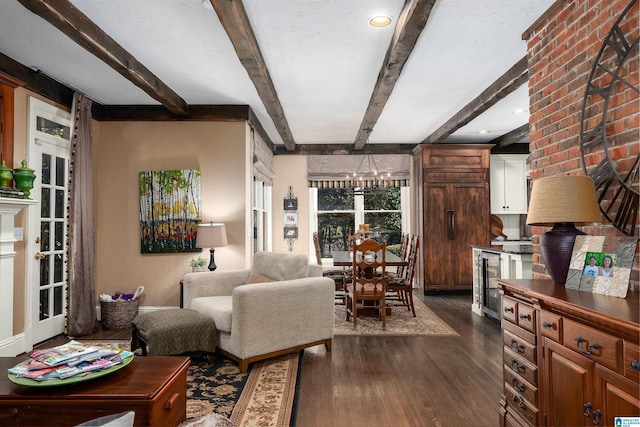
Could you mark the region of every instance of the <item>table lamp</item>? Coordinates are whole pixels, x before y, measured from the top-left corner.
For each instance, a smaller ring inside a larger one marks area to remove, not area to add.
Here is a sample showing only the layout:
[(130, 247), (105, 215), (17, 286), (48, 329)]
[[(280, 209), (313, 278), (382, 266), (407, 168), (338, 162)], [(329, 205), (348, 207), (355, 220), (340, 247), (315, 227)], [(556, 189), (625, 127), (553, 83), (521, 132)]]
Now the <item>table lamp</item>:
[(554, 227), (539, 237), (539, 242), (541, 253), (549, 274), (556, 284), (565, 284), (576, 236), (587, 234), (576, 229), (575, 225), (585, 225), (590, 223), (601, 222), (601, 216), (592, 179), (587, 176), (553, 176), (537, 179), (533, 184), (531, 198), (526, 222), (530, 225), (550, 227)]
[(211, 272), (217, 269), (214, 258), (215, 247), (220, 247), (228, 244), (226, 233), (225, 224), (221, 223), (212, 223), (198, 225), (196, 241), (196, 247), (201, 248), (210, 248), (210, 263), (208, 268)]

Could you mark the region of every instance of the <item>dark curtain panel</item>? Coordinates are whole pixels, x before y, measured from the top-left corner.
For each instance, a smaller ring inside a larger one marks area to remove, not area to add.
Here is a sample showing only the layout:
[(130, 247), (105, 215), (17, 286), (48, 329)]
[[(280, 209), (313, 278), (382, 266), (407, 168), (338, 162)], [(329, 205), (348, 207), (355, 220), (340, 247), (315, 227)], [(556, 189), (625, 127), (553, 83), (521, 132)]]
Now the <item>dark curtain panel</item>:
[(92, 101), (83, 95), (76, 93), (74, 97), (72, 116), (72, 125), (74, 130), (71, 149), (70, 176), (69, 180), (70, 186), (68, 267), (69, 271), (68, 316), (68, 334), (72, 337), (82, 336), (95, 332), (97, 328), (97, 320), (94, 275), (95, 251), (95, 234), (93, 218), (92, 137), (92, 118), (91, 111)]

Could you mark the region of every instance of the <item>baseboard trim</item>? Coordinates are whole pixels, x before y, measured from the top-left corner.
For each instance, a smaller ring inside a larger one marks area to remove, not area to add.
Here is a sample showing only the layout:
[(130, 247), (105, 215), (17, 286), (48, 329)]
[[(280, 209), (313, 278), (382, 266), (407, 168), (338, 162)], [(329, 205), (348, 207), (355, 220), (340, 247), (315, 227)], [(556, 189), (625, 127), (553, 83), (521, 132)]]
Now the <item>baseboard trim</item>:
[(18, 334), (7, 339), (0, 341), (0, 357), (14, 357), (20, 354), (25, 352), (25, 346), (26, 340), (24, 334)]

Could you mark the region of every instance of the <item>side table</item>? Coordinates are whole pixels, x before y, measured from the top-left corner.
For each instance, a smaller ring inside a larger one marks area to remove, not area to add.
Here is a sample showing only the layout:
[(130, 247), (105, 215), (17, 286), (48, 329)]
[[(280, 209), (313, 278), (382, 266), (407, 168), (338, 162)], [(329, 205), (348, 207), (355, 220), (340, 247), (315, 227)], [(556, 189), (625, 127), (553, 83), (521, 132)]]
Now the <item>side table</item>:
[(26, 355), (12, 358), (0, 358), (0, 369), (3, 373), (0, 377), (0, 425), (5, 426), (44, 425), (73, 426), (92, 419), (125, 411), (135, 411), (134, 426), (177, 426), (186, 419), (186, 375), (190, 361), (188, 357), (180, 356), (159, 356), (137, 357), (127, 366), (109, 375), (84, 382), (62, 386), (44, 387), (31, 387), (18, 385), (10, 381), (6, 375), (7, 369), (26, 359)]

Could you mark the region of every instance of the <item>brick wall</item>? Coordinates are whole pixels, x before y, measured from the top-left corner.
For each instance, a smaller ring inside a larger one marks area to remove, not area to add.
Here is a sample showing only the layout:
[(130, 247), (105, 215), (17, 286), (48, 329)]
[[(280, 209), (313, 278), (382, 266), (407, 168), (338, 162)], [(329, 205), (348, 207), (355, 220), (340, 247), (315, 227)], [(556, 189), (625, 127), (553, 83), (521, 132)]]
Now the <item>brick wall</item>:
[[(530, 105), (530, 123), (531, 175), (532, 181), (542, 177), (557, 175), (584, 175), (579, 142), (582, 103), (591, 68), (606, 36), (630, 0), (558, 0), (523, 36), (528, 46)], [(620, 162), (635, 161), (639, 148), (638, 130), (639, 126), (638, 97), (626, 95), (613, 97), (609, 106), (613, 119), (607, 127), (607, 136), (617, 137), (615, 149)], [(534, 241), (533, 271), (536, 278), (548, 278), (537, 244), (537, 237), (548, 229), (541, 227), (533, 227)], [(624, 236), (606, 221), (602, 224), (582, 228), (588, 235)], [(636, 2), (624, 31), (638, 35), (639, 19), (638, 5)], [(637, 247), (631, 279), (632, 287), (638, 289), (640, 262)], [(635, 84), (638, 85), (638, 55), (636, 50), (632, 67), (635, 71)], [(587, 157), (587, 162), (599, 162), (599, 156)]]

